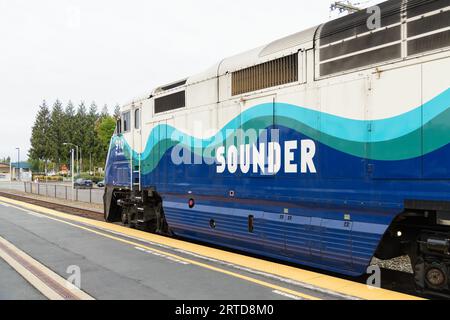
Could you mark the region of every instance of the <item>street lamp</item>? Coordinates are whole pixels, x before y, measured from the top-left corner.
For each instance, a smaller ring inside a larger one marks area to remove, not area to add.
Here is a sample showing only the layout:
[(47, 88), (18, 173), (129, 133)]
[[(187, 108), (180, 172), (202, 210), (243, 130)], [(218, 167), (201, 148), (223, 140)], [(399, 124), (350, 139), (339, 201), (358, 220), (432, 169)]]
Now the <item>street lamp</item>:
[(18, 152), (18, 158), (17, 162), (18, 172), (18, 181), (21, 181), (20, 166), (20, 149), (18, 146), (16, 149)]
[(71, 174), (72, 192), (72, 201), (75, 201), (75, 192), (74, 188), (75, 184), (74, 175), (74, 150), (72, 147), (71, 152)]
[[(80, 172), (79, 157), (79, 151), (80, 147), (72, 143), (63, 143), (63, 145), (68, 146), (70, 145), (76, 147), (76, 152), (77, 166), (77, 170), (76, 170), (79, 176)], [(73, 163), (72, 164), (73, 166)]]

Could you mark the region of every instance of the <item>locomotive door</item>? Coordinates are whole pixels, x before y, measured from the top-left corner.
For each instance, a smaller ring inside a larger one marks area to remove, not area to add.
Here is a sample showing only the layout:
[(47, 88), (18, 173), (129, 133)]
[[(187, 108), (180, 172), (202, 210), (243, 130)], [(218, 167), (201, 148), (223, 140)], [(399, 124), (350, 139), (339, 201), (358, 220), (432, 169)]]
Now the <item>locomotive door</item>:
[[(268, 167), (267, 154), (268, 143), (278, 139), (271, 131), (274, 127), (274, 114), (276, 99), (276, 95), (271, 94), (264, 96), (245, 100), (240, 103), (240, 122), (244, 135), (238, 141), (239, 145), (253, 144), (259, 148), (260, 143), (263, 143), (265, 147), (263, 158), (265, 159), (263, 169), (258, 164), (258, 170), (254, 173), (253, 166), (254, 159), (250, 155), (250, 169), (248, 173), (240, 173), (240, 178), (232, 180), (236, 182), (236, 187), (242, 190), (238, 193), (251, 198), (262, 199), (272, 193), (272, 189), (276, 180), (276, 175), (268, 173)], [(262, 205), (257, 205), (253, 211), (236, 210), (234, 214), (238, 224), (245, 226), (251, 224), (251, 232), (246, 228), (234, 230), (237, 241), (243, 241), (246, 246), (254, 246), (256, 250), (261, 250), (260, 241), (262, 240), (265, 251), (277, 254), (284, 252), (285, 248), (284, 223), (285, 223), (284, 216), (278, 213), (279, 208)]]
[(141, 164), (142, 158), (141, 160), (142, 152), (142, 125), (141, 116), (142, 104), (138, 107), (133, 108), (132, 138), (131, 140), (132, 146), (131, 146), (134, 151), (132, 157), (132, 179), (133, 187), (141, 189)]
[[(450, 80), (448, 76), (448, 72), (443, 72), (443, 70), (450, 70), (450, 56), (448, 58), (425, 63), (423, 65), (423, 119), (424, 123), (423, 130), (423, 177), (426, 179), (450, 179), (450, 164), (448, 160), (450, 157), (450, 150), (448, 145), (450, 128), (449, 120), (450, 112), (448, 108), (450, 105)], [(438, 115), (436, 113), (442, 110), (446, 110)]]
[(366, 82), (367, 84), (367, 78), (359, 78), (361, 79), (342, 81), (336, 81), (326, 84), (320, 88), (320, 112), (317, 128), (321, 135), (321, 140), (322, 144), (319, 150), (319, 171), (322, 178), (327, 180), (346, 179), (362, 179), (366, 176), (365, 167), (365, 159), (367, 154), (366, 145), (367, 138), (369, 134), (367, 126), (365, 125), (366, 113), (366, 107), (365, 103), (367, 95)]
[(150, 132), (149, 141), (146, 143), (151, 147), (147, 147), (149, 153), (148, 160), (143, 168), (143, 173), (149, 178), (145, 185), (157, 188), (159, 191), (168, 181), (168, 168), (172, 163), (170, 158), (169, 141), (170, 137), (168, 137), (169, 132), (167, 126), (171, 119), (164, 119), (166, 120), (155, 121), (149, 124), (152, 128)]
[(132, 165), (133, 143), (133, 132), (131, 124), (131, 118), (132, 110), (128, 109), (123, 111), (121, 116), (122, 126), (122, 131), (121, 140), (118, 146), (119, 153), (114, 164), (114, 169), (117, 173), (117, 179), (114, 184), (128, 188), (132, 188)]
[[(254, 172), (253, 163), (249, 171), (247, 175), (251, 178), (268, 179), (268, 185), (263, 185), (266, 187), (270, 187), (270, 180), (275, 178), (274, 174), (269, 172), (268, 157), (268, 147), (270, 142), (278, 142), (278, 135), (275, 126), (276, 93), (264, 96), (246, 100), (240, 104), (241, 111), (240, 123), (241, 121), (241, 128), (245, 134), (244, 136), (238, 144), (255, 144), (258, 148), (261, 143), (265, 145), (264, 166), (264, 170), (259, 165), (257, 172)], [(251, 159), (251, 162), (253, 162), (257, 159)], [(255, 182), (259, 184), (261, 182)]]
[(368, 155), (367, 175), (373, 179), (416, 179), (422, 177), (422, 151), (423, 147), (422, 130), (422, 67), (419, 63), (411, 66), (397, 69), (380, 71), (372, 75), (368, 84), (367, 97), (367, 113), (368, 123), (367, 127), (369, 138), (367, 143)]

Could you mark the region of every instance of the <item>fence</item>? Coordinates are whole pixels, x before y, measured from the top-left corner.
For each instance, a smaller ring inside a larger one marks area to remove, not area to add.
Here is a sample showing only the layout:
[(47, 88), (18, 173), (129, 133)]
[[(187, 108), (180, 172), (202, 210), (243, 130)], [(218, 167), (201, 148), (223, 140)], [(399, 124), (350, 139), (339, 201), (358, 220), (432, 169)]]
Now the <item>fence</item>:
[(37, 183), (25, 182), (24, 184), (25, 192), (27, 193), (60, 199), (77, 201), (89, 203), (102, 204), (104, 191), (103, 189), (72, 189), (72, 185), (55, 184)]

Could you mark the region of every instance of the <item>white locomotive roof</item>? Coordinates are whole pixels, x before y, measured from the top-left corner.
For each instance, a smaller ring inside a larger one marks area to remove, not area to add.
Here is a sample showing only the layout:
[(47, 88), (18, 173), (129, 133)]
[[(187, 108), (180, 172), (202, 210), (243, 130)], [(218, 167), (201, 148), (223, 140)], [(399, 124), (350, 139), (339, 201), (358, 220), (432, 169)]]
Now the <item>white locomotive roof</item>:
[(136, 97), (137, 98), (132, 99), (121, 105), (121, 107), (122, 109), (131, 105), (140, 103), (141, 102), (146, 100), (150, 98), (151, 93), (149, 92)]
[(311, 28), (291, 35), (278, 40), (274, 41), (268, 45), (260, 52), (260, 57), (262, 57), (291, 49), (299, 50), (298, 49), (299, 46), (302, 49), (307, 49), (312, 48), (313, 43), (315, 34), (319, 26), (316, 26)]
[[(276, 58), (294, 53), (301, 49), (309, 49), (313, 47), (315, 33), (319, 26), (316, 26), (311, 28), (291, 35), (274, 41), (268, 44), (225, 59), (206, 70), (205, 71), (190, 77), (186, 80), (186, 85), (192, 84), (211, 79), (224, 74), (259, 64)], [(142, 96), (136, 98), (123, 106), (127, 106), (133, 103), (137, 103), (147, 99), (154, 94), (160, 93), (163, 86), (154, 89), (150, 92)]]
[(268, 44), (232, 57), (225, 59), (220, 66), (219, 74), (224, 74), (227, 72), (231, 72), (253, 66), (266, 61), (294, 53), (301, 49), (309, 49), (313, 47), (315, 33), (319, 26), (316, 26), (311, 28), (291, 35), (274, 41)]
[(187, 85), (192, 84), (207, 80), (208, 79), (214, 78), (218, 76), (218, 70), (221, 63), (217, 63), (211, 67), (203, 72), (200, 73), (192, 76), (187, 79)]

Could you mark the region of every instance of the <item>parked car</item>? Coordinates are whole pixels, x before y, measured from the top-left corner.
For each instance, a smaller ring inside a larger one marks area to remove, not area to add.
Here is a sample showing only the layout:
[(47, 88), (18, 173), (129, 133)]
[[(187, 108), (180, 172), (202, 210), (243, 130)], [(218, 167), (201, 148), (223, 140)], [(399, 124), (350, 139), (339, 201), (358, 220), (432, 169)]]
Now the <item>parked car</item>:
[(97, 185), (99, 188), (104, 188), (105, 186), (105, 180), (102, 180), (98, 182)]
[(93, 186), (93, 182), (90, 180), (81, 179), (77, 179), (74, 184), (74, 187), (77, 188), (92, 188)]

